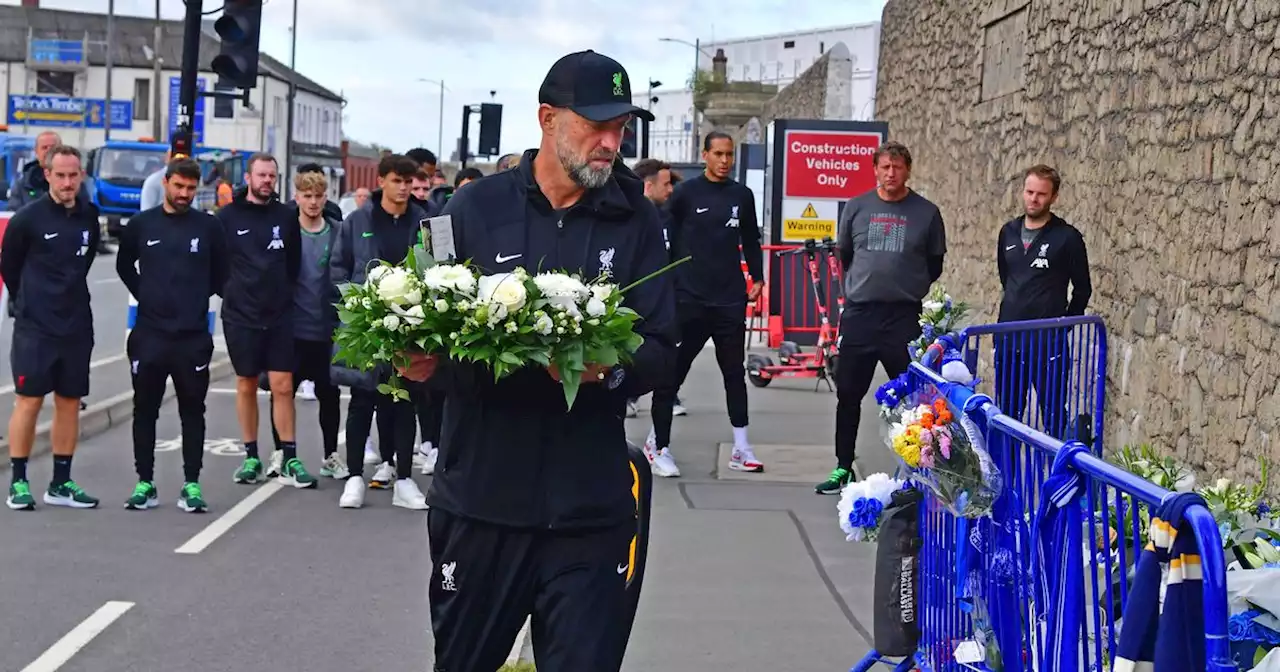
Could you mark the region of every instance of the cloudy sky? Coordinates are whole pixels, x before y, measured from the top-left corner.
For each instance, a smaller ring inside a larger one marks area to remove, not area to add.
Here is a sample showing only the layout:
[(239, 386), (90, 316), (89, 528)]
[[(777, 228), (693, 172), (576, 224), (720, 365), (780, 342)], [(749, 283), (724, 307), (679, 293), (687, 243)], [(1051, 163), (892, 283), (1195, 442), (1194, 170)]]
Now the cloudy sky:
[[(658, 41), (662, 37), (710, 40), (759, 35), (879, 20), (885, 0), (805, 0), (796, 3), (773, 0), (702, 0), (686, 3), (639, 3), (593, 0), (299, 0), (297, 70), (348, 98), (343, 129), (350, 138), (403, 149), (413, 146), (437, 147), (440, 86), (418, 79), (444, 80), (444, 143), (452, 149), (460, 129), (462, 105), (491, 101), (504, 104), (502, 150), (517, 151), (537, 144), (536, 91), (548, 67), (563, 54), (589, 47), (621, 61), (637, 87), (651, 77), (671, 85), (687, 81), (693, 58), (692, 47)], [(288, 64), (292, 1), (267, 0), (264, 13), (268, 24), (261, 41), (263, 51)], [(40, 0), (43, 7), (106, 13), (109, 0)], [(154, 16), (156, 0), (114, 0), (117, 14)], [(160, 0), (163, 18), (180, 19), (184, 12), (182, 0)], [(221, 6), (221, 0), (204, 0), (206, 12)], [(1, 4), (19, 4), (17, 0), (0, 0)]]

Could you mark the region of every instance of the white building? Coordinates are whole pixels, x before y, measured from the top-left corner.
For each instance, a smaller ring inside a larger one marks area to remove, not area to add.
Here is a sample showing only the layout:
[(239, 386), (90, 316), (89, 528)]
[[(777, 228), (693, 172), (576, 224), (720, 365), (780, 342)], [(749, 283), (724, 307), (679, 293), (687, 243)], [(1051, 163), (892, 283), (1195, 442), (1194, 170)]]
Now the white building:
[[(162, 21), (159, 77), (155, 69), (155, 19), (126, 16), (115, 16), (109, 91), (106, 64), (106, 16), (33, 7), (0, 6), (0, 92), (5, 102), (5, 119), (9, 133), (34, 135), (47, 130), (57, 131), (65, 142), (87, 151), (105, 143), (109, 116), (111, 140), (149, 140), (168, 143), (176, 115), (183, 32), (181, 21)], [(250, 108), (237, 101), (202, 98), (197, 104), (195, 127), (197, 146), (249, 152), (265, 151), (276, 157), (285, 176), (302, 163), (315, 162), (329, 168), (334, 198), (341, 173), (341, 125), (343, 100), (340, 95), (295, 72), (267, 54), (260, 55), (258, 86), (249, 92)], [(198, 82), (204, 90), (212, 90), (216, 77), (208, 66), (220, 48), (210, 25), (206, 26), (200, 48), (201, 71)], [(286, 147), (289, 80), (296, 86), (293, 147)], [(106, 115), (108, 96), (113, 114)]]
[[(821, 29), (718, 41), (700, 41), (696, 53), (692, 47), (679, 44), (667, 45), (673, 49), (687, 49), (691, 55), (697, 55), (697, 68), (710, 72), (717, 49), (723, 49), (727, 60), (727, 73), (729, 81), (752, 81), (778, 85), (780, 89), (792, 82), (838, 42), (844, 42), (853, 60), (852, 108), (854, 121), (874, 119), (880, 33), (880, 22), (873, 22)], [(655, 121), (651, 124), (650, 155), (661, 160), (682, 162), (691, 160), (695, 154), (692, 146), (694, 113), (692, 92), (686, 88), (653, 91), (658, 100), (653, 106)]]

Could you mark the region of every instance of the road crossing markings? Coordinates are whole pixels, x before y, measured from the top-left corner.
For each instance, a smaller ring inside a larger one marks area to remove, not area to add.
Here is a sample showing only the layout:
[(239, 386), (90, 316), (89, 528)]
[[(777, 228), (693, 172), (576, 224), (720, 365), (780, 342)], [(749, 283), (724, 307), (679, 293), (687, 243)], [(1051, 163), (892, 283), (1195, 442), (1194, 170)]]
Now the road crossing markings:
[(51, 646), (36, 660), (24, 668), (21, 672), (54, 672), (58, 670), (114, 622), (135, 606), (135, 602), (119, 601), (108, 601), (101, 607)]
[[(256, 487), (254, 491), (175, 550), (177, 554), (195, 555), (202, 552), (239, 522), (243, 520), (252, 512), (285, 487), (279, 481), (272, 480)], [(345, 435), (339, 434), (338, 447), (345, 446)]]

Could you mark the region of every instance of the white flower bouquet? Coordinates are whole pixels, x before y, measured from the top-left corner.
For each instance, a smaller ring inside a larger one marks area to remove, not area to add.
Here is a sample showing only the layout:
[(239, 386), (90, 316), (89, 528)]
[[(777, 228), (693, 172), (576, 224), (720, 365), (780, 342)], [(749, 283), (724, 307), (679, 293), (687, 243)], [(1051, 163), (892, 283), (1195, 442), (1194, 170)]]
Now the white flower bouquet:
[[(621, 305), (625, 291), (670, 269), (674, 263), (622, 289), (604, 279), (588, 283), (573, 275), (557, 272), (530, 274), (520, 267), (509, 273), (481, 275), (466, 263), (438, 262), (419, 247), (398, 266), (382, 262), (370, 271), (364, 283), (343, 285), (338, 310), (341, 323), (333, 337), (339, 349), (335, 359), (366, 371), (383, 362), (407, 366), (407, 352), (420, 352), (488, 366), (497, 380), (524, 366), (537, 365), (549, 368), (562, 382), (567, 406), (571, 407), (589, 363), (609, 367), (627, 363), (644, 340), (633, 328), (640, 315)], [(379, 384), (379, 391), (403, 400), (409, 398), (394, 370), (387, 383)]]
[(874, 542), (878, 539), (881, 516), (889, 504), (894, 493), (907, 486), (907, 481), (892, 478), (883, 472), (869, 475), (865, 480), (852, 482), (843, 488), (837, 507), (840, 527), (846, 534), (846, 540), (853, 542)]
[(916, 355), (917, 359), (922, 356), (936, 338), (953, 332), (960, 328), (962, 322), (968, 315), (970, 308), (966, 303), (954, 301), (941, 283), (936, 283), (922, 303), (922, 311), (918, 321), (921, 328), (921, 335), (908, 346)]

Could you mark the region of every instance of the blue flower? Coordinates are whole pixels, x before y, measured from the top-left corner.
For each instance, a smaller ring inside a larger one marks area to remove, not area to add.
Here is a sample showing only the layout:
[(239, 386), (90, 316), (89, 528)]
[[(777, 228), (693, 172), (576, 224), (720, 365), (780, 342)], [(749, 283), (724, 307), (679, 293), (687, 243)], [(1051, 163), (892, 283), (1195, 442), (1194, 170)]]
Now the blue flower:
[(1256, 611), (1251, 610), (1242, 613), (1233, 615), (1229, 618), (1228, 625), (1228, 636), (1231, 641), (1247, 641), (1249, 637), (1250, 624), (1253, 618), (1257, 615)]
[(1265, 502), (1259, 502), (1255, 509), (1255, 515), (1259, 517), (1263, 517), (1268, 516), (1271, 512), (1271, 507)]
[(953, 302), (951, 298), (947, 298), (944, 302), (943, 308), (945, 312), (950, 312), (953, 308)]
[(923, 325), (922, 335), (925, 340), (931, 343), (934, 339), (935, 335), (934, 325), (930, 324)]
[(904, 373), (880, 386), (876, 392), (876, 400), (878, 405), (894, 408), (907, 396), (910, 388), (908, 374)]

